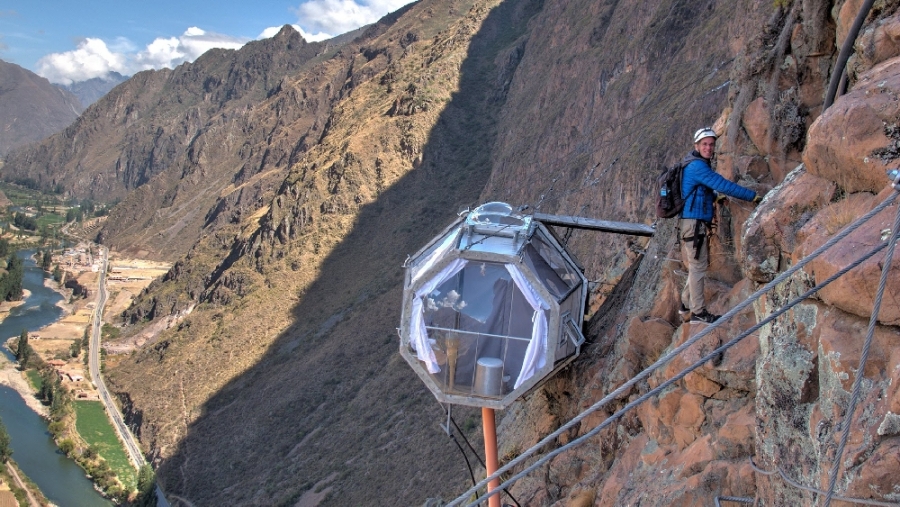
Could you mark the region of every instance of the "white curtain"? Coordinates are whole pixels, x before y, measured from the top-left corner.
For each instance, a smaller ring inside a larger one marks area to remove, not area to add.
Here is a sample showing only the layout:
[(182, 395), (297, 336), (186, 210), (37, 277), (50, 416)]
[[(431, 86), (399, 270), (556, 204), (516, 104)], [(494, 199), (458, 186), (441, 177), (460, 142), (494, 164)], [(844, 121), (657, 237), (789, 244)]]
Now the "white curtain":
[(533, 323), (531, 340), (527, 348), (520, 373), (513, 388), (518, 388), (521, 384), (534, 375), (536, 371), (543, 367), (546, 362), (547, 341), (548, 325), (545, 312), (550, 306), (543, 300), (524, 276), (515, 264), (504, 264), (518, 288), (522, 293), (534, 311), (532, 318)]
[(430, 343), (424, 321), (424, 298), (432, 292), (440, 285), (463, 269), (468, 262), (463, 259), (455, 259), (435, 276), (424, 284), (415, 294), (411, 307), (410, 346), (417, 352), (417, 358), (425, 363), (429, 373), (433, 374), (441, 371)]

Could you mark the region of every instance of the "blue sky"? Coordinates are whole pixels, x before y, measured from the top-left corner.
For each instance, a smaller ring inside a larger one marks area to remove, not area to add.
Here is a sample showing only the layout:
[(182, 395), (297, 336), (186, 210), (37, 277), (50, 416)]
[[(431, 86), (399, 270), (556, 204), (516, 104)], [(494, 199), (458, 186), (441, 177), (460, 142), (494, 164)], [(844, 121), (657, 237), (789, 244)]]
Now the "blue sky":
[(323, 40), (373, 22), (406, 4), (411, 0), (259, 0), (251, 1), (219, 0), (5, 0), (0, 6), (0, 59), (22, 66), (56, 83), (67, 84), (105, 75), (112, 71), (127, 75), (146, 69), (166, 67), (172, 68), (186, 61), (191, 61), (211, 47), (238, 48), (248, 41), (273, 36), (284, 24), (291, 24), (309, 41)]

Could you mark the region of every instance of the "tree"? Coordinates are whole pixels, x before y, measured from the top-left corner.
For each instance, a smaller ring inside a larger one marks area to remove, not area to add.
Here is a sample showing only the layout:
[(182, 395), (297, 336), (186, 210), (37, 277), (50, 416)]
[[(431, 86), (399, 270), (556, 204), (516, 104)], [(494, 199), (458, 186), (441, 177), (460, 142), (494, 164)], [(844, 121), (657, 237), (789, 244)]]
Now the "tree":
[(61, 440), (58, 445), (59, 449), (67, 456), (71, 455), (75, 448), (75, 442), (71, 439), (67, 438)]
[(13, 220), (13, 224), (20, 229), (35, 231), (38, 227), (37, 220), (35, 217), (31, 217), (21, 212), (15, 212)]
[(10, 438), (5, 427), (5, 426), (0, 418), (0, 463), (6, 463), (11, 456), (13, 452), (11, 445)]
[(28, 342), (28, 331), (23, 329), (17, 342), (16, 355), (16, 359), (24, 369), (28, 361), (31, 355), (31, 348)]
[(57, 391), (61, 383), (58, 374), (51, 368), (44, 368), (40, 374), (42, 379), (40, 392), (39, 393), (39, 398), (49, 404), (52, 404)]
[(81, 341), (80, 339), (75, 339), (70, 347), (70, 351), (71, 357), (76, 358), (80, 355), (82, 349), (81, 345)]
[(82, 455), (85, 459), (90, 460), (91, 460), (95, 459), (98, 455), (97, 450), (92, 446), (90, 446), (83, 450)]
[(50, 412), (51, 418), (58, 420), (62, 419), (63, 416), (70, 411), (71, 399), (69, 392), (61, 383), (58, 376), (56, 376), (56, 382), (54, 386), (50, 408)]
[(155, 484), (155, 474), (152, 468), (149, 464), (143, 464), (139, 470), (137, 484), (138, 494), (134, 504), (135, 507), (155, 507), (157, 504), (157, 500)]
[(28, 334), (27, 330), (23, 329), (20, 335), (19, 339), (17, 343), (16, 356), (17, 361), (21, 360), (22, 356), (25, 352), (25, 350), (28, 346)]
[(17, 301), (21, 299), (23, 295), (24, 262), (16, 255), (12, 253), (8, 260), (7, 274), (8, 280), (6, 299), (8, 301)]
[(44, 271), (50, 271), (52, 263), (52, 254), (50, 250), (47, 250), (42, 253), (41, 266)]

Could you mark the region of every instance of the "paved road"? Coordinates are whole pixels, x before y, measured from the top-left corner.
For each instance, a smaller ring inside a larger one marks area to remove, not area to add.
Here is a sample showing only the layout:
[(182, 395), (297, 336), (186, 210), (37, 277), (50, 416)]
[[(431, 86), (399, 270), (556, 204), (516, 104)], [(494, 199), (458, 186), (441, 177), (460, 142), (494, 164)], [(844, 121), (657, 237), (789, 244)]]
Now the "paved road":
[(93, 314), (89, 356), (89, 365), (91, 380), (100, 393), (100, 397), (112, 419), (114, 426), (125, 446), (131, 460), (136, 468), (140, 468), (146, 461), (133, 436), (127, 427), (117, 407), (113, 402), (110, 395), (100, 374), (100, 342), (102, 319), (102, 312), (106, 303), (108, 295), (106, 288), (106, 274), (108, 261), (107, 250), (100, 247), (102, 261), (99, 276), (99, 297)]
[[(147, 463), (137, 443), (136, 439), (124, 422), (123, 418), (116, 405), (113, 401), (100, 374), (100, 344), (102, 321), (102, 313), (108, 298), (108, 294), (106, 286), (106, 276), (108, 264), (108, 249), (99, 246), (101, 261), (101, 266), (99, 274), (99, 293), (97, 303), (92, 316), (92, 327), (89, 350), (89, 366), (91, 381), (97, 389), (116, 430), (129, 455), (130, 459), (137, 469)], [(158, 507), (168, 507), (168, 503), (161, 489), (157, 484)]]

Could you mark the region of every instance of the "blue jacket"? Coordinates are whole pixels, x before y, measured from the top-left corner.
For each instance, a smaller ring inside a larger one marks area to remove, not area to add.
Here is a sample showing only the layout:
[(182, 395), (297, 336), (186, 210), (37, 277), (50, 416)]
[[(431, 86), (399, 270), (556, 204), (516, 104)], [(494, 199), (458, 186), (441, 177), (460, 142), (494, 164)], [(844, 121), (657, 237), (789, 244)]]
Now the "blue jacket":
[(715, 191), (746, 201), (752, 201), (756, 195), (754, 191), (741, 186), (726, 179), (712, 170), (707, 159), (700, 157), (698, 152), (694, 151), (684, 158), (685, 166), (682, 177), (682, 195), (685, 200), (682, 218), (689, 219), (694, 219), (711, 222), (714, 214)]

